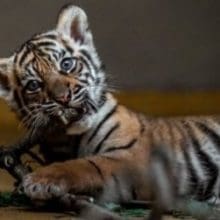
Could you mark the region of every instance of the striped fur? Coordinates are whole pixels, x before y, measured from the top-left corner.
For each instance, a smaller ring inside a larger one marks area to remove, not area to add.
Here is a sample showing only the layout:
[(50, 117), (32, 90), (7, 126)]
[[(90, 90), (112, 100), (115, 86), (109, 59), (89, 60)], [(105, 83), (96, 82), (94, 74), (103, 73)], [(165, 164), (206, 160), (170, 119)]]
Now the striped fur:
[(220, 181), (219, 169), (220, 165), (220, 119), (215, 117), (204, 117), (168, 118), (149, 118), (131, 111), (118, 103), (108, 89), (104, 70), (95, 48), (85, 12), (76, 6), (68, 6), (61, 11), (56, 28), (48, 32), (35, 35), (25, 43), (9, 58), (0, 60), (0, 94), (9, 104), (27, 128), (33, 135), (42, 131), (40, 143), (41, 149), (48, 162), (57, 162), (44, 167), (25, 177), (23, 184), (26, 194), (35, 199), (45, 199), (60, 195), (70, 191), (76, 193), (96, 193), (108, 186), (114, 187), (119, 200), (137, 198), (148, 198), (151, 190), (146, 188), (143, 179), (149, 162), (152, 148), (155, 144), (162, 143), (166, 146), (172, 147), (172, 153), (174, 174), (176, 178), (176, 187), (180, 195), (190, 195), (200, 199), (217, 201), (219, 197)]

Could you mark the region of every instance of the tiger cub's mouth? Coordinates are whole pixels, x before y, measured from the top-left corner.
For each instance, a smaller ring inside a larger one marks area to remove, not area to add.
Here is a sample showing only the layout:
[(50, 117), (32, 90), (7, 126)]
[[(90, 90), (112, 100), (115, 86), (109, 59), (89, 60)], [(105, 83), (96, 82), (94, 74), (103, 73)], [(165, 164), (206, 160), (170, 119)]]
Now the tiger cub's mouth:
[(63, 124), (63, 125), (67, 126), (75, 122), (77, 122), (84, 118), (85, 117), (93, 114), (97, 112), (98, 111), (95, 105), (91, 105), (91, 103), (84, 103), (83, 105), (82, 103), (80, 107), (69, 107), (58, 110), (57, 115), (59, 119)]
[(66, 108), (62, 110), (59, 110), (57, 113), (57, 115), (59, 119), (64, 125), (69, 126), (67, 125), (74, 123), (72, 122), (76, 122), (82, 119), (87, 113), (87, 109), (82, 107), (80, 108)]

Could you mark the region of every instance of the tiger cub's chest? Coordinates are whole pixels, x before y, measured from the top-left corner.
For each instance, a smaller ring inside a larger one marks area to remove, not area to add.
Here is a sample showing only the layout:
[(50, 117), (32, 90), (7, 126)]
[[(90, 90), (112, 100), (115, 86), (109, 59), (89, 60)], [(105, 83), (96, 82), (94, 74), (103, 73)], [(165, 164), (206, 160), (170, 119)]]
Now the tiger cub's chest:
[(73, 159), (77, 157), (78, 150), (81, 137), (82, 136), (70, 136), (56, 132), (57, 133), (48, 134), (44, 137), (40, 144), (40, 150), (43, 155), (44, 156), (46, 161), (51, 162), (60, 161), (64, 161), (69, 159)]

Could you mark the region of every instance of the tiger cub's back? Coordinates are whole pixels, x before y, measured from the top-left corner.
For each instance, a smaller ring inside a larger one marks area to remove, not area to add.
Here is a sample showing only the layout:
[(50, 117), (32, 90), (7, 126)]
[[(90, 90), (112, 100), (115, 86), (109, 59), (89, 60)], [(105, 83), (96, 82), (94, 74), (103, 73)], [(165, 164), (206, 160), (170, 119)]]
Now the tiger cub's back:
[(154, 147), (154, 143), (160, 143), (170, 147), (173, 154), (173, 161), (176, 179), (176, 183), (178, 190), (181, 195), (189, 194), (202, 199), (211, 199), (219, 197), (220, 181), (219, 175), (220, 161), (220, 120), (216, 117), (205, 117), (193, 117), (171, 118), (167, 118), (149, 119), (144, 122), (146, 130), (145, 131), (146, 135)]

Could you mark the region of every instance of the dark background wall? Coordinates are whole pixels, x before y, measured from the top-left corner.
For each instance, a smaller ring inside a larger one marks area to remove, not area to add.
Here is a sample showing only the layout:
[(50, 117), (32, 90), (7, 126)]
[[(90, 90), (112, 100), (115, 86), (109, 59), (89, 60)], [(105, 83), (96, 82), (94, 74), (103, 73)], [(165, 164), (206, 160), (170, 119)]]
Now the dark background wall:
[(61, 6), (68, 2), (72, 2), (83, 7), (87, 12), (99, 52), (105, 63), (114, 83), (118, 88), (137, 89), (220, 89), (220, 0), (186, 0), (182, 1), (160, 0), (80, 0), (76, 1), (54, 0), (0, 0), (0, 56), (7, 56), (23, 42), (29, 38), (34, 33), (49, 29), (54, 27), (57, 14)]

